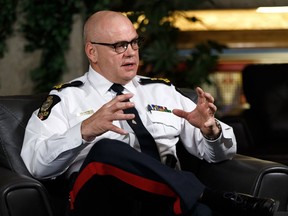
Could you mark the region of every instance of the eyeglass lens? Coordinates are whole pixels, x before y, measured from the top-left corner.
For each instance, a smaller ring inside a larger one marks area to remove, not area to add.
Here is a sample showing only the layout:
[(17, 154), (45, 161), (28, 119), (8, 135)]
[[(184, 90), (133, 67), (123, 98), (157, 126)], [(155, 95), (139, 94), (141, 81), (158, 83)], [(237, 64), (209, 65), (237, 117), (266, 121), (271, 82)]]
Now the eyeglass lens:
[(126, 51), (128, 47), (129, 43), (131, 45), (132, 49), (137, 50), (141, 45), (142, 39), (140, 38), (136, 38), (129, 42), (125, 41), (114, 44), (115, 51), (118, 53), (121, 53)]

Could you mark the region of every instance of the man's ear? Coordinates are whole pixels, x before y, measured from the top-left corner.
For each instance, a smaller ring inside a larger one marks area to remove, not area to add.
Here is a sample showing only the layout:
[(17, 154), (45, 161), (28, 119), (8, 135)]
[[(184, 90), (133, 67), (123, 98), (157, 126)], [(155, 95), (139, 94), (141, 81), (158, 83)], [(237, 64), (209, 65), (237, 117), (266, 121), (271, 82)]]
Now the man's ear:
[(98, 58), (98, 54), (97, 50), (94, 45), (89, 42), (88, 41), (85, 45), (85, 51), (88, 58), (91, 62), (96, 63)]

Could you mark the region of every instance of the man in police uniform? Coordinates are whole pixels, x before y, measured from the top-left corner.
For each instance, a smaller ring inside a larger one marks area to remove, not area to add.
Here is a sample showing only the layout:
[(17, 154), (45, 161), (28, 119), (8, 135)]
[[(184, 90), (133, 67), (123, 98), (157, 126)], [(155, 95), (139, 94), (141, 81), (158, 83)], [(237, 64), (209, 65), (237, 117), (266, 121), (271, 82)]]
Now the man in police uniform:
[[(236, 151), (236, 142), (232, 128), (214, 118), (216, 110), (213, 97), (200, 88), (196, 89), (198, 96), (197, 104), (178, 92), (168, 80), (154, 79), (138, 76), (140, 38), (129, 19), (120, 13), (109, 11), (101, 11), (92, 15), (85, 24), (84, 29), (85, 51), (90, 63), (89, 71), (81, 77), (61, 86), (57, 86), (52, 90), (40, 109), (34, 112), (27, 126), (21, 155), (28, 169), (35, 178), (42, 179), (54, 178), (63, 174), (70, 178), (73, 182), (70, 194), (70, 210), (76, 215), (111, 215), (116, 213), (130, 215), (212, 215), (212, 211), (224, 215), (272, 215), (275, 210), (275, 202), (271, 199), (259, 199), (241, 194), (215, 191), (207, 188), (190, 172), (182, 171), (176, 155), (176, 144), (181, 141), (189, 153), (213, 163), (232, 158)], [(133, 124), (138, 125), (142, 121), (156, 143), (158, 158), (153, 157), (141, 151), (140, 140), (132, 128)], [(141, 119), (136, 118), (137, 113), (125, 112), (135, 107)], [(119, 92), (112, 87), (115, 83), (123, 88)], [(132, 127), (126, 122), (132, 121)], [(173, 161), (167, 165), (172, 157)]]

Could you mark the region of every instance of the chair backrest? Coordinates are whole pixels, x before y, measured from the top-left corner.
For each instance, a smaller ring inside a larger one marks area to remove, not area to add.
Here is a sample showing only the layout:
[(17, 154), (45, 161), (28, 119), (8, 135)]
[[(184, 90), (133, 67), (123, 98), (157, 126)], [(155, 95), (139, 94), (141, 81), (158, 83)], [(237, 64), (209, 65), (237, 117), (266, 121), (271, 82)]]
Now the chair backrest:
[(0, 166), (7, 168), (17, 173), (26, 175), (31, 176), (27, 169), (20, 155), (23, 140), (26, 126), (29, 119), (33, 111), (40, 107), (45, 98), (45, 94), (42, 95), (37, 95), (33, 96), (29, 95), (25, 96), (24, 95), (14, 96), (0, 96)]

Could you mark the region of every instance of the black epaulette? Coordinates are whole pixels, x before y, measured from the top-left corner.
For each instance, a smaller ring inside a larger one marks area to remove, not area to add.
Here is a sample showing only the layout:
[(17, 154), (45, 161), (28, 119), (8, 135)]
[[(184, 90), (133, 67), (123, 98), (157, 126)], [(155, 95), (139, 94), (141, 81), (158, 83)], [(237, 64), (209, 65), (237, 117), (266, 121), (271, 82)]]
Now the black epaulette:
[(169, 79), (163, 78), (140, 78), (139, 83), (142, 85), (157, 83), (160, 83), (165, 84), (171, 86), (171, 83)]
[(60, 91), (65, 88), (68, 87), (79, 87), (83, 85), (83, 82), (78, 80), (68, 83), (66, 83), (54, 86), (53, 89), (53, 90), (57, 90)]
[(180, 92), (179, 93), (193, 101), (195, 103), (197, 103), (198, 99), (198, 97), (197, 93), (194, 89), (188, 88), (176, 88), (176, 91)]
[(46, 99), (42, 104), (41, 109), (40, 107), (39, 111), (37, 115), (40, 120), (44, 120), (47, 119), (50, 114), (52, 109), (55, 105), (61, 101), (60, 97), (56, 95), (48, 95)]

